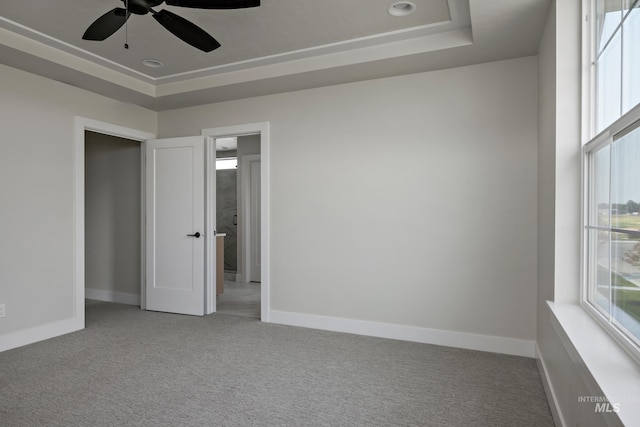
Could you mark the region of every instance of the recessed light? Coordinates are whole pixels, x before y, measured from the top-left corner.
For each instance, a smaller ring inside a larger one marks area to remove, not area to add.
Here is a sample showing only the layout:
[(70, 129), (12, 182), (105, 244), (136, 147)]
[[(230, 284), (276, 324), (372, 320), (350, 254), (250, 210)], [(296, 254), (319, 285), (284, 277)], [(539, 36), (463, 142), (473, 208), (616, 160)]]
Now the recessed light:
[(237, 149), (237, 137), (222, 137), (220, 138), (216, 138), (215, 141), (216, 147), (216, 151), (222, 151), (233, 150)]
[(393, 16), (401, 17), (402, 16), (406, 16), (414, 12), (416, 8), (415, 4), (411, 2), (407, 1), (402, 1), (392, 4), (388, 9), (388, 13)]
[(160, 68), (164, 67), (165, 64), (161, 61), (153, 59), (145, 59), (141, 61), (146, 66), (152, 68)]

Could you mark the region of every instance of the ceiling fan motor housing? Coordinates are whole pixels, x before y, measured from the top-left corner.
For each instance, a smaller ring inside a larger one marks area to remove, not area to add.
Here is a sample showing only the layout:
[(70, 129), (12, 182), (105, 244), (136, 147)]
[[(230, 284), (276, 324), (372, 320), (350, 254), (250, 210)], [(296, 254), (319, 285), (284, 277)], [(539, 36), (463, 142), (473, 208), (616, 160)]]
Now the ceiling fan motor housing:
[(145, 15), (145, 14), (149, 13), (151, 8), (160, 5), (165, 0), (121, 0), (125, 5), (128, 9), (130, 13), (141, 15)]

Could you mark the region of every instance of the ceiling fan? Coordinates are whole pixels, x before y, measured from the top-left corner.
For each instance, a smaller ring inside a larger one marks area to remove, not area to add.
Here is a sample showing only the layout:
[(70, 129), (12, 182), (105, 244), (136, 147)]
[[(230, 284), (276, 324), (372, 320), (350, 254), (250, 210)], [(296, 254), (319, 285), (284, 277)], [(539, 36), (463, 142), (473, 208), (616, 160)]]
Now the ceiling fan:
[(209, 52), (220, 47), (220, 43), (200, 27), (168, 10), (155, 11), (151, 8), (164, 4), (171, 6), (205, 9), (234, 9), (256, 7), (260, 6), (260, 0), (121, 0), (126, 8), (117, 7), (101, 16), (89, 26), (82, 38), (86, 40), (102, 41), (116, 32), (127, 20), (131, 14), (143, 15), (151, 13), (154, 19), (170, 32), (188, 44), (205, 52)]

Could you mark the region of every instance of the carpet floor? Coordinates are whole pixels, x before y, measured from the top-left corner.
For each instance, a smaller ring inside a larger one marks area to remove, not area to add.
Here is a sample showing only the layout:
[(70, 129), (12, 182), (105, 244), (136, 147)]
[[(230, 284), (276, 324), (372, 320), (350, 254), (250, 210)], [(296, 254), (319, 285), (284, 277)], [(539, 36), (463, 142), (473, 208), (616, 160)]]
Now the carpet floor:
[(219, 314), (196, 317), (142, 311), (135, 307), (109, 303), (91, 303), (86, 306), (86, 329), (49, 340), (0, 353), (0, 426), (530, 426), (554, 426), (534, 359), (263, 323), (248, 317)]

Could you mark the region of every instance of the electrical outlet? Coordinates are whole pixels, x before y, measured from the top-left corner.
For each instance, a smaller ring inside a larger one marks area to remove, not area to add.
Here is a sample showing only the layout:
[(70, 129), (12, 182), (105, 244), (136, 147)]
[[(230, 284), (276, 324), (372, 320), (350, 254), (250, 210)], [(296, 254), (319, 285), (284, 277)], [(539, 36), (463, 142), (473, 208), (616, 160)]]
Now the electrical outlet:
[(0, 304), (0, 318), (5, 317), (5, 304)]

